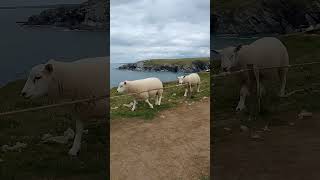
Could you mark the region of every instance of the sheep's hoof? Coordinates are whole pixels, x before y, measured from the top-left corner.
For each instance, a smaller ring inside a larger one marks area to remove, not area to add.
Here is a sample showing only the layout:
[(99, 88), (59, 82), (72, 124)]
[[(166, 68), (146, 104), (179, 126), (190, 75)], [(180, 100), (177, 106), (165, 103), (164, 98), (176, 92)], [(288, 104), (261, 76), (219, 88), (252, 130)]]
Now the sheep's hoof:
[(74, 156), (78, 156), (78, 151), (76, 150), (77, 149), (71, 148), (68, 153), (69, 155)]
[(237, 112), (243, 111), (246, 107), (244, 106), (237, 106), (236, 111)]

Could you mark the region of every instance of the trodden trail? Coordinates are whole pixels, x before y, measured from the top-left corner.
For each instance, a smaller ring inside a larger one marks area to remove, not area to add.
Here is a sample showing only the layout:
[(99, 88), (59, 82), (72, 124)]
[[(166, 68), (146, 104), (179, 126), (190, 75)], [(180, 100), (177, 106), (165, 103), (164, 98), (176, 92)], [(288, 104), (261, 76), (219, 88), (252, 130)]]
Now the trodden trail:
[(175, 108), (160, 112), (154, 119), (147, 121), (136, 119), (117, 119), (111, 121), (111, 132), (110, 136), (111, 140), (110, 154), (111, 162), (111, 180), (158, 180), (162, 179), (171, 180), (181, 179), (186, 180), (198, 180), (202, 177), (209, 175), (210, 163), (210, 99), (204, 99), (191, 105), (184, 103)]

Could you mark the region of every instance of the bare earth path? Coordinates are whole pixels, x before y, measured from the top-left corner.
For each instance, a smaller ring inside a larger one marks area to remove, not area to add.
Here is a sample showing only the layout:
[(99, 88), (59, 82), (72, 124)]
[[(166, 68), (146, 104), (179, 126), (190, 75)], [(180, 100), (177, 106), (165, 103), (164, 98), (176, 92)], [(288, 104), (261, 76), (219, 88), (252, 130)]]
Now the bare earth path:
[(111, 145), (110, 149), (111, 167), (111, 180), (158, 180), (162, 179), (171, 180), (181, 179), (186, 180), (198, 180), (201, 176), (209, 175), (210, 153), (210, 98), (190, 105), (184, 103), (176, 108), (161, 112), (155, 119), (148, 121), (134, 119), (120, 120), (113, 120), (111, 123)]
[(229, 135), (225, 135), (214, 144), (214, 148), (213, 167), (214, 173), (212, 178), (222, 180), (287, 180), (320, 180), (320, 174), (319, 168), (320, 162), (320, 113), (314, 113), (312, 118), (301, 119), (297, 120), (297, 113), (288, 113), (279, 117), (279, 120), (288, 121), (292, 124), (286, 123), (270, 127), (272, 132), (266, 132), (261, 134), (262, 140), (255, 141), (249, 138), (249, 132), (241, 132), (234, 127), (232, 131)]

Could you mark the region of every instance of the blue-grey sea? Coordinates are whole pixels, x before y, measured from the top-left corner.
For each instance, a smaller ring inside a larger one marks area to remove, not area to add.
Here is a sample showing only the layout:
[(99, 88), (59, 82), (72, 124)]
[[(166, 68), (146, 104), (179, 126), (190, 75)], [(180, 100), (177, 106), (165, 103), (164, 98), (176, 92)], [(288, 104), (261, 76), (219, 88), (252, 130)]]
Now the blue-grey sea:
[(8, 10), (0, 9), (0, 20), (1, 24), (0, 33), (0, 86), (5, 84), (10, 81), (25, 77), (30, 69), (32, 67), (37, 64), (46, 62), (50, 59), (54, 59), (67, 61), (71, 61), (79, 58), (103, 56), (107, 56), (109, 49), (109, 44), (107, 44), (109, 36), (104, 32), (94, 32), (59, 30), (55, 29), (23, 28), (15, 22), (18, 21), (25, 21), (31, 15), (40, 13), (43, 9), (32, 9), (29, 8), (25, 9), (10, 9)]
[[(31, 67), (40, 63), (45, 63), (50, 59), (54, 59), (66, 61), (72, 61), (80, 58), (106, 56), (109, 54), (109, 37), (108, 33), (102, 32), (68, 31), (70, 30), (34, 28), (22, 28), (15, 22), (20, 21), (26, 21), (29, 16), (40, 13), (43, 9), (35, 9), (28, 8), (24, 9), (0, 9), (0, 20), (1, 24), (0, 33), (0, 86), (2, 86), (9, 82), (17, 79), (26, 78)], [(116, 68), (122, 64), (113, 63), (110, 67), (110, 71), (111, 75), (110, 80), (110, 86), (113, 87), (117, 86), (120, 81), (138, 79), (148, 77), (159, 77), (161, 80), (166, 81), (174, 80), (183, 73), (159, 72), (138, 72), (118, 70)], [(250, 42), (254, 40), (253, 38), (223, 37), (214, 37), (211, 41), (212, 48), (222, 48), (229, 45), (234, 45), (243, 42)]]

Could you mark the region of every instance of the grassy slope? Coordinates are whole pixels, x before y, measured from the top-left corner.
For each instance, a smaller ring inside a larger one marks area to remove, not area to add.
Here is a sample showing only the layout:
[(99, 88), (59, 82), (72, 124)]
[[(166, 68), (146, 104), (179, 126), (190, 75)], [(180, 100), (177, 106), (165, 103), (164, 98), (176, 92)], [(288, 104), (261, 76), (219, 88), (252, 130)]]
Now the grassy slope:
[[(137, 110), (133, 112), (130, 111), (130, 108), (122, 106), (124, 104), (129, 104), (133, 99), (127, 96), (119, 98), (111, 99), (110, 104), (111, 108), (119, 107), (120, 108), (111, 111), (111, 119), (120, 118), (129, 118), (134, 117), (146, 119), (151, 119), (159, 112), (163, 110), (177, 106), (179, 103), (183, 103), (185, 100), (192, 101), (197, 100), (204, 97), (204, 96), (208, 97), (210, 94), (209, 73), (199, 73), (203, 84), (201, 86), (201, 92), (196, 94), (190, 99), (185, 99), (183, 96), (184, 92), (184, 88), (180, 86), (181, 87), (166, 89), (165, 88), (162, 103), (160, 107), (156, 106), (155, 105), (155, 109), (150, 109), (146, 103), (140, 102), (137, 106)], [(111, 91), (111, 96), (119, 95), (114, 87)], [(164, 83), (164, 87), (175, 85), (177, 83)], [(154, 103), (153, 99), (150, 103)]]
[[(279, 80), (275, 79), (275, 83), (270, 82), (267, 86), (268, 96), (263, 103), (267, 111), (263, 114), (262, 119), (275, 120), (275, 122), (287, 121), (287, 119), (277, 119), (276, 115), (283, 113), (292, 112), (298, 114), (302, 109), (306, 109), (310, 111), (320, 111), (320, 105), (319, 103), (320, 99), (319, 93), (298, 93), (293, 95), (288, 98), (280, 99), (276, 95), (279, 89)], [(235, 114), (235, 108), (239, 99), (239, 92), (240, 88), (234, 77), (230, 76), (231, 77), (215, 79), (215, 85), (213, 94), (215, 107), (215, 121), (217, 126), (231, 124), (238, 121), (238, 119), (244, 120), (243, 114)], [(320, 45), (320, 36), (304, 36), (301, 35), (297, 36), (284, 36), (280, 38), (287, 47), (289, 52), (290, 60), (290, 64), (316, 61), (320, 61), (320, 53), (319, 49)], [(289, 70), (287, 81), (287, 91), (290, 91), (303, 88), (311, 87), (320, 88), (313, 85), (320, 82), (320, 76), (319, 65), (314, 65), (301, 68), (293, 68)], [(217, 63), (215, 63), (216, 69), (218, 69)]]
[[(39, 143), (43, 134), (48, 133), (55, 135), (63, 135), (63, 132), (69, 127), (74, 128), (74, 121), (70, 119), (71, 116), (67, 109), (58, 108), (46, 111), (42, 111), (31, 113), (26, 113), (8, 116), (4, 117), (0, 117), (0, 145), (8, 144), (13, 145), (17, 142), (27, 143), (28, 147), (20, 152), (12, 152), (0, 153), (0, 157), (4, 162), (0, 162), (0, 179), (20, 179), (31, 178), (31, 174), (36, 179), (42, 179), (42, 177), (66, 177), (80, 179), (102, 179), (106, 165), (106, 157), (105, 153), (106, 145), (106, 131), (104, 127), (106, 122), (98, 122), (92, 121), (86, 124), (85, 129), (89, 130), (88, 134), (84, 136), (81, 152), (79, 158), (71, 159), (67, 153), (72, 144), (71, 140), (68, 145), (50, 144), (43, 144)], [(45, 99), (32, 103), (18, 96), (23, 86), (24, 80), (12, 82), (0, 89), (0, 110), (1, 112), (41, 105), (46, 103)]]
[(145, 65), (157, 65), (172, 64), (187, 65), (191, 65), (192, 63), (192, 62), (197, 60), (206, 62), (210, 60), (209, 59), (208, 57), (204, 57), (200, 58), (190, 58), (174, 59), (155, 59), (149, 60), (145, 62)]
[[(249, 8), (256, 7), (260, 1), (261, 2), (263, 1), (261, 0), (245, 0), (247, 1), (239, 0), (217, 0), (213, 1), (210, 1), (214, 4), (211, 7), (212, 10), (211, 13), (215, 11), (212, 11), (217, 9), (215, 8), (219, 8), (221, 10), (219, 11), (234, 10), (240, 8), (246, 8), (251, 7)], [(315, 0), (303, 0), (305, 1), (297, 0), (287, 0), (286, 2), (293, 4), (295, 4), (301, 7), (305, 6), (308, 3), (310, 3), (314, 1)], [(278, 0), (273, 0), (276, 1)], [(270, 1), (272, 0), (268, 0)]]

